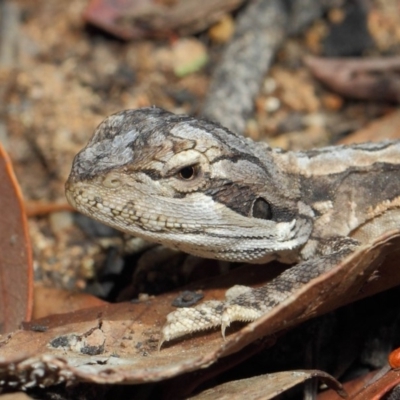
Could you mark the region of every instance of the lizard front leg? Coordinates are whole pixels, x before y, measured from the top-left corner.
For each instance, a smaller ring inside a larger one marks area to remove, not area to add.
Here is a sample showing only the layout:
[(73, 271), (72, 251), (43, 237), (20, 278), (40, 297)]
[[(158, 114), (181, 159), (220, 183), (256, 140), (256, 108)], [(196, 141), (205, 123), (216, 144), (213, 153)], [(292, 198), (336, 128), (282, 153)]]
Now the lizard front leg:
[(336, 266), (355, 250), (358, 245), (358, 241), (348, 238), (335, 238), (330, 241), (329, 239), (319, 245), (314, 258), (304, 261), (288, 269), (270, 282), (260, 288), (253, 288), (237, 285), (227, 290), (225, 301), (208, 301), (191, 308), (181, 308), (170, 313), (167, 317), (167, 321), (163, 328), (159, 345), (159, 349), (164, 342), (172, 340), (188, 334), (220, 326), (224, 339), (226, 329), (234, 321), (251, 322), (264, 315), (293, 295), (306, 284)]

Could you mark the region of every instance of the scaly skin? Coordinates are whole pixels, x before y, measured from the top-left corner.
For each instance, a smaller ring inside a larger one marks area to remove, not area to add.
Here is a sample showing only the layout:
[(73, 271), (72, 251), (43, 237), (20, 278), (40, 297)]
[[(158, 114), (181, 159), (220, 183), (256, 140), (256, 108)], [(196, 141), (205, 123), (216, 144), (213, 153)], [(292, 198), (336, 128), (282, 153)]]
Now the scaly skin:
[(130, 234), (202, 257), (241, 262), (264, 263), (274, 259), (287, 263), (297, 263), (267, 285), (255, 290), (239, 286), (228, 292), (226, 302), (206, 302), (196, 307), (179, 309), (168, 316), (161, 343), (191, 332), (221, 325), (223, 331), (233, 321), (252, 321), (269, 311), (310, 281), (336, 265), (361, 245), (367, 244), (389, 230), (399, 226), (400, 182), (400, 141), (331, 147), (305, 152), (284, 152), (239, 136), (216, 124), (183, 115), (176, 115), (157, 108), (121, 111), (109, 117), (100, 125), (87, 145), (75, 158), (70, 176), (66, 184), (67, 200), (79, 211), (100, 221)]

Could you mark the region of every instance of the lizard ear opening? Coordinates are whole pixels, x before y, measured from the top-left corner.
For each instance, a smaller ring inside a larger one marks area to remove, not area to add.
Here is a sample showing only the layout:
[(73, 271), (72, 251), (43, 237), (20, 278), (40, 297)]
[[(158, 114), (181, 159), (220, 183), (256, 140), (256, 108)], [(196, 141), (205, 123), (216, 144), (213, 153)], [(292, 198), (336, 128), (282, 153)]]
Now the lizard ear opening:
[(257, 218), (261, 219), (270, 220), (272, 219), (272, 212), (270, 204), (263, 198), (260, 197), (255, 200), (252, 207), (251, 211), (251, 215), (253, 218)]

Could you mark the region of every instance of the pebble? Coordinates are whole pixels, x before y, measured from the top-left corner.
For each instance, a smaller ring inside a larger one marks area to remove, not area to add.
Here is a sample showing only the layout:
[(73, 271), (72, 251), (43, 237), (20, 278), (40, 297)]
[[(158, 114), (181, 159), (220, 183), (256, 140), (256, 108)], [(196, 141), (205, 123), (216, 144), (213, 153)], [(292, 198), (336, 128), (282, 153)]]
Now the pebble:
[(208, 33), (210, 38), (214, 43), (223, 44), (228, 42), (231, 38), (234, 32), (235, 28), (235, 24), (233, 19), (230, 14), (225, 14), (218, 22), (209, 29)]
[(275, 97), (272, 96), (267, 98), (264, 105), (265, 109), (268, 113), (272, 113), (276, 111), (280, 108), (281, 104), (280, 100), (276, 97)]
[(172, 54), (173, 70), (176, 76), (181, 77), (185, 76), (200, 70), (208, 61), (208, 57), (207, 50), (203, 43), (196, 39), (192, 38), (179, 39), (173, 46), (172, 49)]

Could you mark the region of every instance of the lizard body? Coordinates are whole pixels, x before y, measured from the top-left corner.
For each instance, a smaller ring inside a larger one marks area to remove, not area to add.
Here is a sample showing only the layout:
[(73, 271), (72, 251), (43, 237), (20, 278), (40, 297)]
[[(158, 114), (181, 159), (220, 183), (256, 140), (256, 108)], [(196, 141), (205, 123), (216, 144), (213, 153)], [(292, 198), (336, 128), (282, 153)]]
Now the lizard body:
[(81, 212), (125, 232), (201, 257), (253, 263), (265, 263), (274, 259), (295, 265), (261, 288), (252, 289), (238, 285), (230, 289), (225, 302), (206, 302), (196, 307), (180, 309), (170, 314), (163, 329), (161, 343), (194, 331), (222, 325), (222, 332), (233, 321), (252, 321), (270, 310), (295, 292), (303, 285), (336, 265), (359, 246), (367, 244), (382, 234), (400, 225), (400, 141), (389, 141), (348, 146), (334, 146), (303, 152), (285, 152), (237, 135), (217, 124), (183, 115), (176, 115), (154, 107), (136, 110), (127, 110), (110, 116), (101, 123), (87, 145), (75, 158), (70, 176), (66, 184), (66, 194), (70, 203)]

